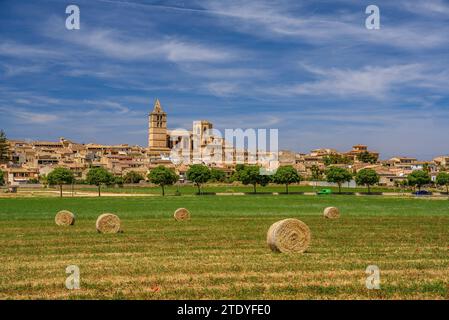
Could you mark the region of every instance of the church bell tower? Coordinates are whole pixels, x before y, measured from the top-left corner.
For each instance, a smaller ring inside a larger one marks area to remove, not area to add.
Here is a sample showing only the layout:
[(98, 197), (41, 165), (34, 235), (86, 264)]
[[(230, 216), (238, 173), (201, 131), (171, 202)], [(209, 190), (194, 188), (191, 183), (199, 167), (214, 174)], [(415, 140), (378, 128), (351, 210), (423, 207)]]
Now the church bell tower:
[(149, 121), (148, 142), (148, 146), (151, 151), (165, 151), (169, 150), (167, 143), (167, 114), (163, 110), (160, 103), (159, 99), (156, 99), (153, 110), (149, 115)]

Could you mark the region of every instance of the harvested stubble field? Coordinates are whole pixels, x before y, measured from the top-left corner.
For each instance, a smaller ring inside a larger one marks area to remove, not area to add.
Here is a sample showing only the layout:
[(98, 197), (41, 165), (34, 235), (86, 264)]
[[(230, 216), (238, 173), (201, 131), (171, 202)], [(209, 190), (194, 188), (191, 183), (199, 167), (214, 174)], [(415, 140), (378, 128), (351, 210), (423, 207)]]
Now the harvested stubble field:
[[(207, 299), (449, 299), (449, 202), (444, 200), (410, 199), (344, 196), (327, 197), (301, 196), (255, 196), (220, 196), (125, 198), (32, 198), (0, 199), (0, 298), (7, 299)], [(305, 254), (277, 254), (270, 251), (266, 244), (266, 233), (272, 222), (289, 217), (302, 219), (310, 228), (312, 233), (311, 247)], [(103, 212), (115, 213), (121, 218), (124, 234), (98, 234), (95, 229), (95, 219)], [(78, 265), (81, 272), (81, 290), (69, 290), (65, 288), (65, 268), (69, 265)], [(369, 290), (365, 288), (366, 267), (373, 264), (379, 266), (381, 273), (381, 290)], [(76, 213), (76, 224), (70, 227), (57, 227), (54, 222), (54, 215), (63, 208)], [(187, 207), (192, 215), (191, 221), (177, 222), (173, 219), (174, 209)], [(335, 206), (341, 209), (341, 218), (336, 220), (324, 219), (322, 214), (324, 207)]]

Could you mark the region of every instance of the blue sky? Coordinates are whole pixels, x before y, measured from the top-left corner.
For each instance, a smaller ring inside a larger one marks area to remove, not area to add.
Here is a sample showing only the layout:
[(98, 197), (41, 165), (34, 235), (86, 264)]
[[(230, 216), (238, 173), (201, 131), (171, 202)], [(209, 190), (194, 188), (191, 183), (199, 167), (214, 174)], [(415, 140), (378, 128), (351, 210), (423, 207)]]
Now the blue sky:
[[(420, 1), (416, 0), (374, 1), (355, 0), (265, 1), (214, 1), (118, 1), (112, 0), (42, 1), (0, 0), (0, 125), (10, 138), (55, 140), (62, 136), (79, 142), (147, 144), (147, 116), (157, 96), (167, 113), (170, 128), (190, 128), (193, 120), (208, 119), (218, 128), (279, 128), (280, 148), (304, 152), (321, 146), (348, 151), (353, 144), (363, 143), (380, 152), (383, 159), (399, 154), (429, 159), (449, 152), (449, 1), (439, 0)], [(65, 29), (65, 7), (77, 3), (81, 12), (81, 30)], [(381, 30), (365, 29), (365, 8), (371, 4), (379, 5), (381, 15)]]

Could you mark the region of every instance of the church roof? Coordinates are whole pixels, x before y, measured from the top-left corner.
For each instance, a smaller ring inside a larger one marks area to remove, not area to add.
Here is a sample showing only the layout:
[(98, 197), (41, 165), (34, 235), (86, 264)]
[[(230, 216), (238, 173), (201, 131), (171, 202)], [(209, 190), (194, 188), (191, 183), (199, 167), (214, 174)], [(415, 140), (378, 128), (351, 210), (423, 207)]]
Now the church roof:
[(154, 107), (152, 113), (164, 113), (164, 112), (161, 106), (159, 99), (157, 98), (154, 104)]

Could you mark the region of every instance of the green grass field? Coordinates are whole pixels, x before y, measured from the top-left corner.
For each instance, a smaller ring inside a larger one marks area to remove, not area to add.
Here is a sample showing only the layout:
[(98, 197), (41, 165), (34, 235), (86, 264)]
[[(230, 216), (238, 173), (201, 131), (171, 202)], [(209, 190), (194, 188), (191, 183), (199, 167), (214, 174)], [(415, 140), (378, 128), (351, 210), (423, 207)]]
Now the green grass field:
[[(101, 190), (104, 196), (108, 193), (136, 194), (161, 195), (161, 187), (146, 184), (136, 185), (127, 185), (123, 187), (109, 187), (103, 186)], [(217, 183), (208, 183), (202, 187), (202, 193), (253, 193), (253, 186), (251, 185)], [(194, 195), (198, 192), (197, 187), (189, 183), (169, 186), (166, 186), (166, 195), (175, 195), (177, 190), (182, 195)], [(326, 187), (303, 185), (296, 185), (294, 184), (289, 186), (289, 192), (293, 193), (316, 192), (324, 188), (331, 189), (334, 193), (338, 193), (338, 187)], [(64, 192), (88, 192), (97, 193), (97, 189), (95, 186), (83, 185), (74, 185), (72, 190), (72, 185), (63, 185)], [(276, 192), (281, 193), (285, 193), (285, 185), (269, 184), (267, 187), (257, 186), (257, 193), (263, 194)], [(60, 187), (38, 188), (31, 188), (24, 185), (19, 188), (19, 192), (30, 193), (28, 192), (53, 191), (58, 192)], [(382, 192), (401, 192), (411, 193), (411, 190), (406, 191), (398, 188), (392, 188), (375, 186), (371, 188), (371, 192), (375, 193)], [(353, 193), (359, 192), (366, 193), (368, 188), (364, 187), (348, 188), (346, 184), (342, 186), (342, 193), (348, 192)], [(0, 188), (0, 196), (2, 191)]]
[[(202, 188), (202, 192), (207, 193), (241, 193), (239, 192), (253, 193), (253, 185), (211, 184), (207, 184)], [(103, 192), (122, 193), (136, 193), (140, 194), (144, 193), (160, 195), (161, 193), (161, 188), (156, 186), (147, 186), (143, 186), (123, 187), (124, 188), (112, 187), (106, 187), (102, 188)], [(174, 195), (177, 190), (183, 195), (195, 195), (198, 191), (196, 186), (189, 184), (185, 185), (177, 186), (166, 186), (166, 193), (169, 195)], [(333, 190), (334, 193), (338, 191), (338, 187), (328, 187), (296, 185), (292, 185), (288, 187), (290, 193), (315, 192), (321, 189), (326, 188)], [(283, 193), (285, 192), (285, 186), (281, 185), (270, 184), (270, 185), (263, 187), (257, 185), (257, 193), (270, 193), (274, 192)], [(371, 192), (390, 192), (395, 191), (400, 192), (398, 188), (373, 187)], [(367, 192), (367, 188), (360, 187), (354, 188), (349, 188), (342, 186), (342, 192)], [(82, 191), (96, 191), (95, 187), (79, 185), (77, 185), (75, 189)], [(71, 187), (69, 186), (65, 186), (65, 190), (70, 191)]]
[[(207, 299), (449, 299), (449, 201), (442, 200), (344, 196), (317, 197), (300, 195), (252, 196), (203, 196), (124, 198), (18, 198), (0, 199), (0, 299)], [(312, 243), (308, 251), (303, 255), (273, 253), (266, 247), (266, 231), (273, 222), (288, 217), (298, 218), (308, 224), (312, 232)], [(96, 216), (104, 212), (116, 213), (122, 220), (124, 233), (109, 235), (98, 234), (95, 229)], [(69, 265), (79, 265), (81, 273), (81, 290), (69, 290), (65, 288), (65, 268)], [(381, 273), (381, 290), (369, 290), (365, 287), (366, 267), (373, 264), (379, 266)], [(54, 224), (54, 215), (61, 209), (72, 210), (77, 216), (76, 225), (71, 227), (59, 227)], [(177, 207), (186, 207), (192, 212), (192, 221), (176, 223), (171, 216)], [(325, 220), (321, 214), (324, 208), (331, 205), (339, 207), (343, 215), (339, 220)]]

